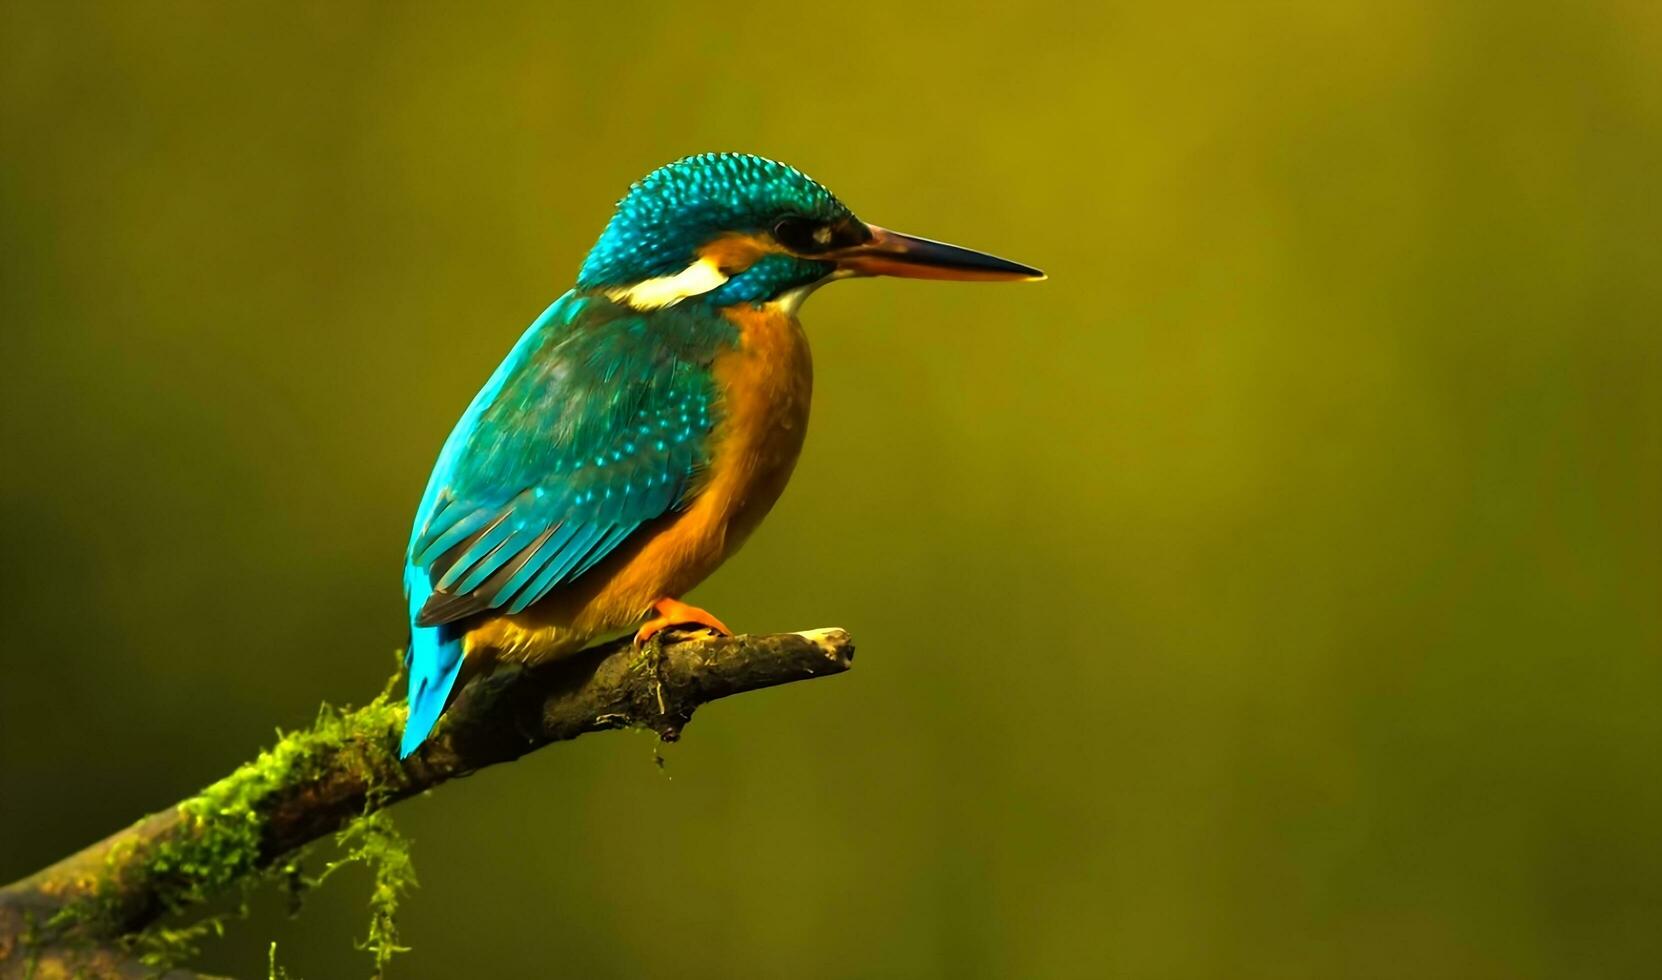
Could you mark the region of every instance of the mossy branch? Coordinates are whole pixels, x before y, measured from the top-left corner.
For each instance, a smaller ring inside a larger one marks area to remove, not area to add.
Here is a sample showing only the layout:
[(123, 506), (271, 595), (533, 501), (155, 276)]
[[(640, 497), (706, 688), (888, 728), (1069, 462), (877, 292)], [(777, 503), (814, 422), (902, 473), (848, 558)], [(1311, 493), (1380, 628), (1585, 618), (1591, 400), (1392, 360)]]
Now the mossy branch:
[(189, 977), (184, 971), (162, 973), (139, 958), (143, 936), (161, 917), (226, 893), (278, 864), (284, 856), (386, 806), (487, 766), (514, 760), (542, 746), (608, 728), (645, 728), (674, 741), (700, 705), (731, 695), (844, 671), (852, 665), (853, 645), (845, 632), (833, 629), (801, 633), (727, 637), (677, 635), (641, 651), (624, 640), (534, 668), (508, 667), (478, 678), (464, 688), (427, 744), (407, 761), (396, 756), (406, 708), (383, 695), (362, 709), (324, 712), (313, 729), (284, 735), (272, 748), (204, 791), (0, 891), (0, 977)]

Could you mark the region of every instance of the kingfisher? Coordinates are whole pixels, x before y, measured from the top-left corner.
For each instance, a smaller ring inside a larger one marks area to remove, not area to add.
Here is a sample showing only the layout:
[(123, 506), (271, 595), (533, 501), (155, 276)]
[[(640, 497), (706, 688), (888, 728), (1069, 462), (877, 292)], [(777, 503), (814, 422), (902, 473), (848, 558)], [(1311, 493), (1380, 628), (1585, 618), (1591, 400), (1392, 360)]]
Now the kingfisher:
[(780, 496), (803, 446), (813, 381), (809, 345), (796, 313), (807, 296), (831, 280), (866, 276), (995, 281), (1042, 280), (1040, 270), (994, 256), (865, 224), (823, 186), (790, 166), (746, 153), (693, 155), (659, 168), (630, 187), (567, 291), (530, 325), (467, 408), (442, 447), (414, 520), (403, 573), (412, 633), (406, 656), (408, 713), (400, 749), (406, 758), (428, 738), (460, 677), (506, 662), (541, 663), (633, 629), (638, 645), (670, 626), (701, 627), (731, 635), (723, 621), (681, 599), (739, 548)]

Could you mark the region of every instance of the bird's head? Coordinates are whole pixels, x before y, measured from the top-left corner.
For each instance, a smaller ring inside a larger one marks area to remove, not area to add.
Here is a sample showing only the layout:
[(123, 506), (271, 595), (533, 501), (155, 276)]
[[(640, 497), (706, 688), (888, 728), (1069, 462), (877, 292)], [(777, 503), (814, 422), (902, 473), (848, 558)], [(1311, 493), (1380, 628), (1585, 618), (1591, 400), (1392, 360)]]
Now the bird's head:
[(578, 279), (579, 289), (597, 291), (639, 309), (654, 309), (692, 300), (718, 305), (778, 302), (792, 310), (816, 286), (835, 278), (878, 275), (961, 280), (1027, 280), (1044, 278), (1039, 270), (976, 251), (901, 234), (864, 223), (824, 187), (792, 167), (750, 154), (720, 153), (688, 157), (654, 171), (631, 188), (584, 263)]

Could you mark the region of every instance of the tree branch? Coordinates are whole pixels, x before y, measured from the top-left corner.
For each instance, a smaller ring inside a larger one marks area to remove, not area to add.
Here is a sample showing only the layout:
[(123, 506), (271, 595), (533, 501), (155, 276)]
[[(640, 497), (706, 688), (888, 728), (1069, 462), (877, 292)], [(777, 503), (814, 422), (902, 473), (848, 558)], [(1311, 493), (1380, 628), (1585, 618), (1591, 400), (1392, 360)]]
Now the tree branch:
[(118, 977), (159, 975), (134, 959), (132, 939), (163, 915), (207, 901), (357, 818), (481, 768), (514, 759), (550, 743), (612, 728), (646, 728), (673, 742), (699, 706), (730, 695), (849, 670), (854, 648), (846, 632), (830, 629), (802, 633), (728, 637), (678, 635), (640, 651), (622, 640), (536, 667), (505, 667), (476, 679), (463, 689), (426, 745), (408, 760), (399, 761), (396, 748), (406, 711), (384, 695), (365, 707), (345, 713), (326, 711), (312, 730), (285, 735), (273, 748), (200, 793), (0, 891), (0, 978), (70, 976)]

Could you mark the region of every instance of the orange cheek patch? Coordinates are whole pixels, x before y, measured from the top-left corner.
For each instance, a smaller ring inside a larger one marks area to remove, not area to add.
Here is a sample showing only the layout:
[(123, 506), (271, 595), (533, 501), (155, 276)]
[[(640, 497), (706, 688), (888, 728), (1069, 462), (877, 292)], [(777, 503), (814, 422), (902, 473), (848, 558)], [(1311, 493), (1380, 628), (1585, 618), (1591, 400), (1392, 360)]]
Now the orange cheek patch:
[(748, 234), (729, 234), (716, 239), (700, 249), (699, 255), (714, 262), (719, 270), (725, 275), (732, 276), (747, 269), (764, 255), (783, 250), (771, 240)]

